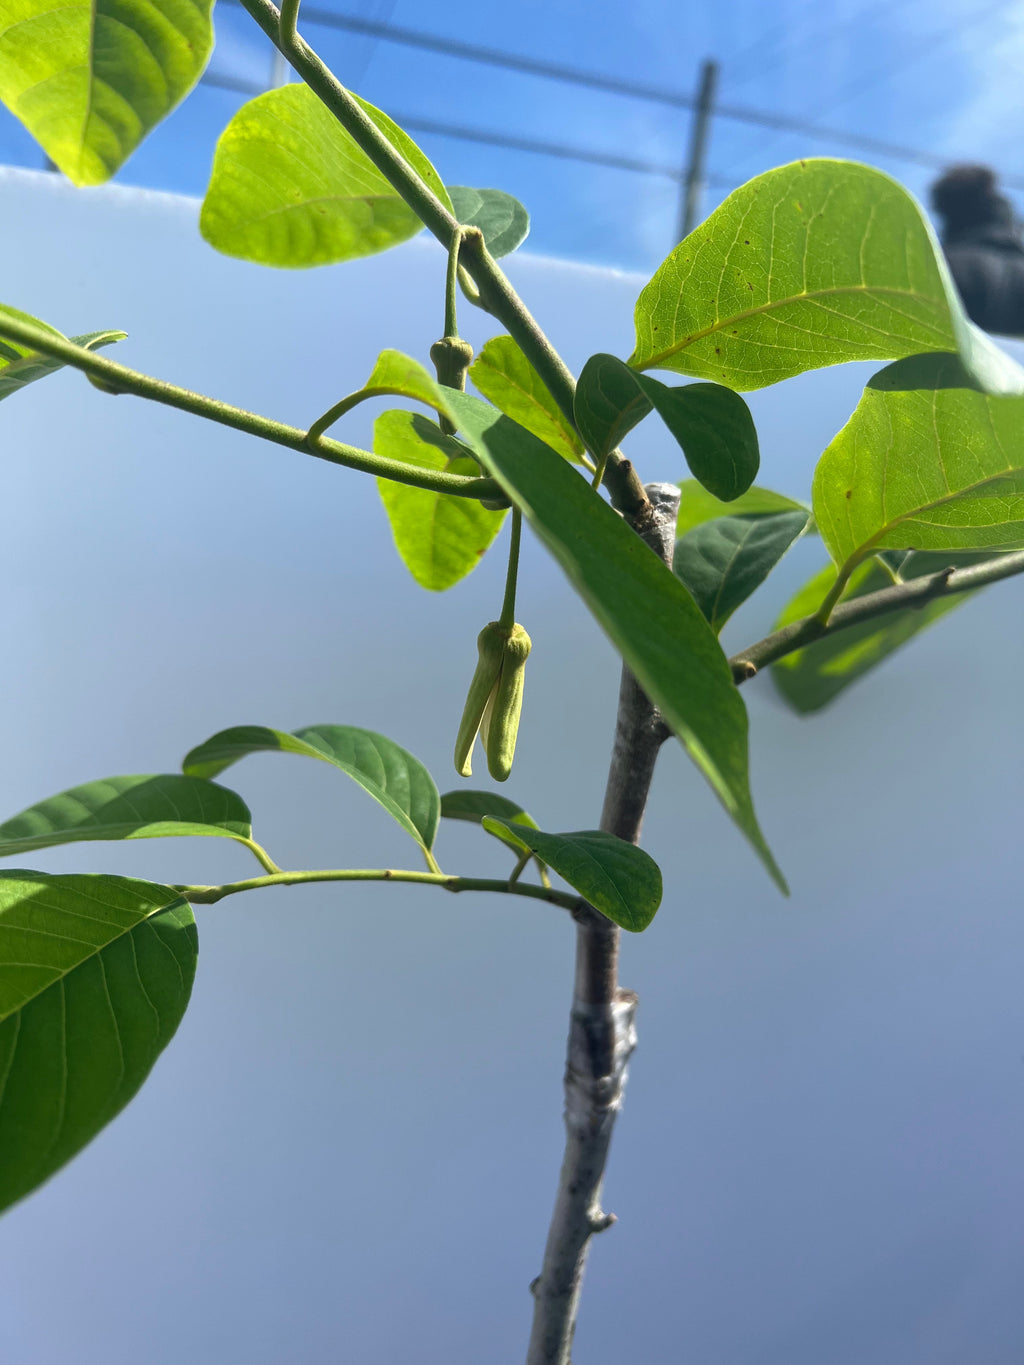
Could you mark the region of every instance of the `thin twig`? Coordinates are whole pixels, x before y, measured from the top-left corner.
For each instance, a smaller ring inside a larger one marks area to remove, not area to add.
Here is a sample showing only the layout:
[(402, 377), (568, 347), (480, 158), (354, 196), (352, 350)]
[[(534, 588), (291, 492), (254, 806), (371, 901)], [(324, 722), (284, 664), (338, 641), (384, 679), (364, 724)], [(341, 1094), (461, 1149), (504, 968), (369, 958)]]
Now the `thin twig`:
[(412, 486), (463, 497), (490, 499), (503, 497), (502, 490), (494, 480), (423, 469), (333, 440), (320, 439), (314, 448), (307, 444), (307, 432), (138, 372), (58, 336), (44, 328), (3, 313), (0, 317), (0, 335), (58, 360), (86, 374), (104, 393), (131, 394), (175, 408), (335, 464)]
[(785, 626), (735, 654), (730, 660), (735, 683), (739, 684), (753, 677), (762, 668), (812, 643), (867, 621), (904, 609), (921, 609), (936, 600), (966, 592), (1024, 573), (1024, 551), (1002, 554), (978, 564), (959, 568), (952, 566), (933, 574), (903, 581), (835, 606), (825, 625), (818, 614), (806, 617)]
[(522, 896), (557, 905), (575, 914), (585, 905), (581, 898), (571, 893), (516, 880), (466, 877), (442, 873), (400, 869), (327, 869), (323, 870), (281, 871), (273, 874), (217, 885), (175, 885), (175, 889), (192, 904), (212, 904), (232, 895), (263, 888), (332, 882), (373, 881), (432, 885), (451, 892), (479, 891)]

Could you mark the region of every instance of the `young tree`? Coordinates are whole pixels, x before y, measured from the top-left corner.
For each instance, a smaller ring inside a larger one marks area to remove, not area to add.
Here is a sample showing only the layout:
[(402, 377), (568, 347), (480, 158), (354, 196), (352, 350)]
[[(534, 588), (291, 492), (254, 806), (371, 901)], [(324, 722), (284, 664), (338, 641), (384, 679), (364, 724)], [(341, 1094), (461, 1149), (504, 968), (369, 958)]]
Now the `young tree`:
[[(847, 162), (805, 161), (767, 173), (737, 191), (665, 260), (636, 302), (636, 348), (628, 360), (595, 354), (575, 380), (496, 262), (526, 237), (527, 215), (507, 194), (447, 186), (414, 143), (387, 116), (343, 89), (296, 31), (297, 4), (243, 3), (303, 79), (247, 103), (221, 136), (200, 225), (218, 250), (271, 266), (309, 266), (356, 258), (407, 240), (425, 225), (447, 249), (443, 334), (430, 352), (434, 370), (393, 350), (367, 360), (370, 378), (303, 430), (138, 373), (97, 352), (122, 336), (112, 331), (71, 339), (11, 308), (0, 311), (0, 398), (68, 364), (109, 393), (138, 395), (377, 478), (400, 553), (418, 583), (439, 591), (462, 579), (510, 521), (506, 590), (495, 620), (484, 625), (454, 755), (459, 775), (469, 777), (478, 736), (491, 777), (504, 782), (512, 768), (531, 641), (516, 617), (516, 576), (523, 521), (548, 550), (624, 660), (612, 759), (600, 829), (549, 833), (503, 794), (459, 787), (443, 796), (418, 760), (385, 736), (344, 724), (289, 733), (244, 725), (217, 733), (187, 754), (182, 774), (105, 778), (45, 800), (0, 825), (0, 852), (8, 857), (80, 840), (207, 834), (237, 840), (258, 859), (260, 876), (216, 886), (166, 886), (119, 877), (9, 872), (0, 881), (0, 1202), (13, 1204), (72, 1157), (137, 1091), (186, 1009), (198, 948), (192, 908), (261, 887), (328, 881), (396, 881), (538, 899), (570, 911), (578, 943), (566, 1072), (566, 1151), (535, 1297), (529, 1362), (568, 1362), (589, 1241), (609, 1223), (599, 1196), (634, 1039), (636, 996), (618, 985), (619, 930), (644, 931), (662, 900), (660, 871), (636, 844), (660, 747), (676, 737), (781, 890), (786, 885), (756, 820), (747, 777), (747, 720), (740, 687), (770, 665), (783, 695), (798, 711), (816, 710), (968, 592), (1024, 570), (1022, 372), (965, 320), (927, 223), (910, 197), (884, 175)], [(139, 0), (128, 23), (101, 8), (67, 26), (38, 0), (15, 0), (13, 22), (0, 36), (0, 95), (76, 184), (103, 181), (198, 79), (211, 45), (209, 7)], [(416, 846), (426, 868), (283, 870), (254, 838), (246, 803), (215, 779), (245, 755), (271, 749), (332, 763), (382, 805)], [(757, 486), (758, 439), (741, 393), (822, 366), (863, 359), (887, 360), (818, 464), (810, 507)], [(796, 596), (772, 633), (727, 659), (717, 633), (801, 535), (820, 534), (832, 563)], [(694, 479), (677, 486), (647, 484), (619, 448), (639, 422), (655, 414), (679, 443)], [(434, 844), (441, 817), (473, 821), (507, 848), (491, 879), (442, 871)], [(328, 435), (359, 402), (384, 395), (419, 405), (380, 416), (371, 452)], [(459, 293), (504, 328), (474, 359), (458, 328)], [(667, 371), (698, 382), (668, 385), (648, 371)]]

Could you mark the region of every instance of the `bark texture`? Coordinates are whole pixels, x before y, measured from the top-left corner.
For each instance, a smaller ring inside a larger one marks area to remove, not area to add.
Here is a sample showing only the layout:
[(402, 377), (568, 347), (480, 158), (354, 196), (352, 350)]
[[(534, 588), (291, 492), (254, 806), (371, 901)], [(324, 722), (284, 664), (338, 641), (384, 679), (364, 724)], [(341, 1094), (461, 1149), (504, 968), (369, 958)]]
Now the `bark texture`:
[[(590, 906), (577, 913), (576, 969), (570, 1021), (565, 1080), (566, 1145), (541, 1273), (532, 1285), (536, 1308), (526, 1365), (569, 1365), (586, 1258), (591, 1238), (615, 1220), (601, 1208), (601, 1190), (613, 1129), (623, 1102), (629, 1059), (636, 1045), (636, 994), (618, 987), (619, 928)], [(622, 669), (616, 730), (600, 828), (637, 844), (657, 755), (668, 733), (657, 712), (627, 668)], [(627, 518), (646, 543), (668, 563), (671, 559), (680, 489), (673, 485), (648, 485), (648, 501)]]

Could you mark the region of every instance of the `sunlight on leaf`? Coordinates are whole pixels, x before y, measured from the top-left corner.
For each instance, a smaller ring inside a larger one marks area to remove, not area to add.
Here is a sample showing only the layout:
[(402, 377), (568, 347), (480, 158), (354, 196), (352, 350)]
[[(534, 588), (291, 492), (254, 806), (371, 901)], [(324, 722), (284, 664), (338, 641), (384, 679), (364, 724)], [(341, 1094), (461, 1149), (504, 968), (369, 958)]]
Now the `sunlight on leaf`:
[(0, 871), (0, 1147), (0, 1208), (6, 1208), (39, 1186), (87, 1144), (135, 1095), (175, 1031), (187, 1007), (195, 972), (198, 944), (192, 910), (173, 889), (129, 878)]
[(213, 48), (212, 0), (60, 0), (5, 0), (0, 15), (0, 98), (36, 139), (55, 164), (77, 185), (96, 185), (110, 178), (146, 136), (196, 84)]

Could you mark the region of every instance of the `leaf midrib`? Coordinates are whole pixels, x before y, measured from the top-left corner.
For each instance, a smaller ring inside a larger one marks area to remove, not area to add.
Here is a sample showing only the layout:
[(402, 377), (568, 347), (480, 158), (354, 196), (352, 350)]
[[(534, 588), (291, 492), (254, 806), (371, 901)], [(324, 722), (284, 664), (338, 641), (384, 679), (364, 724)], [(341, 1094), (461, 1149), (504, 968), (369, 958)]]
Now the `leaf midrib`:
[[(127, 928), (121, 928), (103, 944), (92, 945), (92, 950), (68, 967), (59, 971), (39, 992), (0, 1017), (0, 1026), (11, 1018), (18, 1017), (35, 1000), (56, 985), (64, 983), (71, 975), (87, 962), (99, 956), (108, 948), (133, 932), (156, 915), (180, 906), (188, 906), (184, 896), (175, 895), (172, 899), (163, 904), (151, 908), (134, 923)], [(69, 911), (57, 905), (59, 913), (76, 915), (95, 920), (92, 916), (83, 916), (77, 911)], [(28, 963), (24, 965), (37, 969), (45, 964)], [(89, 899), (86, 893), (76, 890), (76, 894)], [(98, 920), (105, 925), (109, 920)], [(35, 929), (28, 932), (40, 932)]]
[[(682, 341), (669, 347), (644, 361), (642, 369), (655, 368), (664, 360), (678, 354), (698, 341), (722, 331), (730, 325), (747, 320), (796, 303), (853, 294), (881, 295), (919, 300), (932, 305), (945, 302), (912, 290), (904, 290), (888, 287), (859, 285), (836, 287), (824, 290), (808, 291), (769, 301), (762, 305), (733, 314), (726, 318), (719, 319), (711, 326), (690, 334)], [(882, 330), (858, 320), (857, 325), (863, 327), (868, 326), (886, 336)]]
[(849, 573), (878, 546), (880, 541), (893, 530), (906, 522), (919, 518), (922, 514), (957, 501), (1002, 480), (1011, 475), (1024, 473), (1022, 466), (1008, 465), (1003, 469), (975, 483), (967, 485), (942, 497), (917, 507), (892, 519), (876, 532), (869, 540), (864, 542), (844, 561), (840, 573), (845, 574)]

